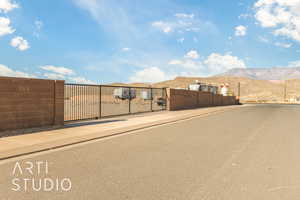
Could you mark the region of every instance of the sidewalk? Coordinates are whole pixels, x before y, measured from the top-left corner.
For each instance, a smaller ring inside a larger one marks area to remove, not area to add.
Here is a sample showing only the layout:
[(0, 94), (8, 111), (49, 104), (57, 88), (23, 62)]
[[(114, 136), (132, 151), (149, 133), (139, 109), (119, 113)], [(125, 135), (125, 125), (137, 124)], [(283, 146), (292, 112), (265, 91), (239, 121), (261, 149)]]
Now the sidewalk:
[(209, 114), (217, 113), (233, 109), (245, 107), (243, 106), (225, 106), (223, 107), (199, 108), (199, 109), (176, 111), (168, 111), (129, 116), (98, 120), (86, 122), (80, 122), (72, 124), (67, 124), (64, 128), (60, 129), (29, 134), (9, 137), (4, 138), (0, 138), (0, 160), (2, 160), (32, 153), (53, 149), (65, 146), (89, 141), (122, 134), (132, 131), (178, 121)]

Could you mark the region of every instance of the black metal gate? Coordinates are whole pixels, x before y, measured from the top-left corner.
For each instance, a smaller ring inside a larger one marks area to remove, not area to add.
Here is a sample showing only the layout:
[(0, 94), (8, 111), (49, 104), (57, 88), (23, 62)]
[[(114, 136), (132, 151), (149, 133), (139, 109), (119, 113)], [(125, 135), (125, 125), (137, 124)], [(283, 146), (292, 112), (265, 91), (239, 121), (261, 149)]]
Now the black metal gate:
[(117, 116), (129, 114), (166, 110), (166, 88), (129, 87), (104, 85), (69, 84), (65, 84), (64, 115), (64, 120), (69, 121), (97, 119), (105, 117)]

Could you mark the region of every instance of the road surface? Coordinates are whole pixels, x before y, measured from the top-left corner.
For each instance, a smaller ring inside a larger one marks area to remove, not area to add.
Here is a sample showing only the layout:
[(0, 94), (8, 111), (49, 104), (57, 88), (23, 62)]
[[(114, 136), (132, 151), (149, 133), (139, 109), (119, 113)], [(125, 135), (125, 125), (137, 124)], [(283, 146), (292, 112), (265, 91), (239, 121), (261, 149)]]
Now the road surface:
[[(157, 127), (124, 135), (48, 152), (2, 162), (0, 166), (1, 177), (0, 182), (0, 200), (45, 199), (73, 199), (121, 200), (125, 199), (136, 200), (191, 200), (195, 199), (220, 200), (296, 200), (300, 199), (300, 106), (286, 105), (259, 105), (257, 106), (246, 107), (213, 115)], [(34, 191), (31, 182), (35, 183), (35, 188), (41, 191)], [(54, 184), (54, 190), (49, 182), (49, 178)], [(38, 171), (37, 162), (41, 163)]]

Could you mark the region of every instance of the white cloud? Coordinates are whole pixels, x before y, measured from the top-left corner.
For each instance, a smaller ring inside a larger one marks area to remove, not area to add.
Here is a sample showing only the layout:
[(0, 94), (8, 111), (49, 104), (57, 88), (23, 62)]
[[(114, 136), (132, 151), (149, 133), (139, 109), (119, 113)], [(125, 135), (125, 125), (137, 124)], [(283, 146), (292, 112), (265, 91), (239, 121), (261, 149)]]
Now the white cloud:
[(30, 74), (19, 71), (15, 71), (4, 65), (0, 64), (0, 76), (16, 77), (24, 77), (26, 78), (35, 77), (34, 75), (30, 75)]
[(152, 25), (154, 27), (159, 29), (165, 33), (169, 33), (173, 31), (173, 26), (175, 26), (167, 22), (159, 21), (155, 21), (157, 22), (153, 22)]
[(73, 70), (65, 67), (59, 67), (51, 65), (48, 65), (44, 66), (39, 67), (44, 70), (52, 72), (63, 75), (71, 75), (75, 74)]
[(132, 49), (125, 47), (127, 48), (122, 48), (122, 51), (125, 52), (130, 51)]
[(300, 42), (300, 0), (260, 0), (255, 3), (254, 7), (256, 10), (255, 18), (262, 27), (267, 28), (273, 28), (273, 35), (284, 36), (293, 39)]
[(274, 45), (280, 47), (285, 48), (289, 48), (293, 45), (290, 43), (285, 43), (279, 42), (275, 42)]
[(203, 21), (199, 19), (195, 18), (193, 14), (190, 15), (182, 13), (177, 13), (179, 14), (175, 14), (175, 18), (172, 18), (167, 20), (163, 20), (152, 22), (152, 26), (165, 33), (179, 33), (181, 34), (187, 32), (198, 32), (202, 30), (202, 31), (211, 32), (215, 32), (216, 28), (215, 25), (208, 21)]
[(67, 78), (65, 76), (61, 74), (51, 73), (45, 73), (43, 74), (46, 78), (54, 80), (63, 80)]
[(271, 41), (267, 38), (262, 36), (259, 36), (258, 39), (259, 41), (267, 44), (271, 44), (278, 47), (284, 48), (288, 48), (292, 47), (293, 44), (291, 43), (279, 42), (275, 42)]
[(12, 47), (14, 47), (20, 50), (20, 51), (24, 51), (30, 48), (28, 41), (26, 40), (22, 37), (18, 36), (19, 37), (14, 37), (11, 41), (11, 43), (10, 43)]
[(69, 82), (81, 84), (96, 84), (96, 83), (83, 77), (79, 76), (73, 76), (76, 74), (72, 69), (64, 67), (59, 67), (51, 65), (48, 65), (44, 66), (39, 67), (44, 70), (49, 71), (49, 73), (44, 73), (43, 76), (49, 79), (60, 80), (66, 80), (66, 82)]
[(171, 60), (171, 62), (170, 60), (168, 64), (171, 65), (181, 65), (183, 62), (180, 60)]
[(164, 71), (163, 71), (157, 67), (149, 67), (142, 70), (135, 72), (135, 74), (129, 78), (129, 81), (132, 82), (158, 82), (166, 80), (169, 78)]
[(176, 13), (175, 16), (178, 18), (188, 18), (193, 19), (195, 15), (193, 14), (180, 13)]
[[(169, 61), (168, 65), (173, 65), (179, 74), (184, 75), (190, 74), (191, 76), (196, 75), (205, 76), (209, 76), (219, 74), (228, 71), (229, 69), (236, 68), (246, 68), (246, 66), (245, 62), (237, 57), (230, 55), (230, 53), (223, 55), (216, 53), (212, 53), (206, 58), (195, 60), (193, 56), (189, 57), (185, 56), (184, 59), (176, 59)], [(200, 58), (197, 52), (198, 57), (196, 58)]]
[(300, 60), (296, 61), (294, 61), (289, 63), (288, 67), (300, 67)]
[(8, 34), (11, 34), (16, 30), (12, 29), (12, 27), (10, 25), (11, 22), (9, 18), (4, 17), (0, 17), (0, 37)]
[(13, 2), (10, 0), (0, 0), (0, 13), (2, 12), (6, 13), (9, 12), (15, 8), (18, 8), (19, 6), (17, 3)]
[(241, 14), (237, 17), (240, 19), (246, 19), (251, 17), (251, 15), (246, 13), (242, 13), (244, 14)]
[(236, 27), (235, 28), (235, 36), (245, 36), (247, 33), (247, 27), (241, 25)]
[(181, 60), (173, 60), (169, 61), (169, 63), (167, 64), (171, 65), (178, 66), (185, 70), (198, 70), (202, 68), (203, 68), (202, 63), (199, 61), (195, 61), (191, 59), (183, 59)]
[(228, 54), (223, 55), (216, 53), (212, 53), (204, 62), (204, 63), (210, 72), (211, 74), (215, 74), (222, 73), (230, 69), (235, 68), (246, 68), (246, 65), (243, 60), (239, 59), (238, 57), (232, 56)]
[(134, 19), (136, 14), (130, 10), (126, 7), (121, 4), (125, 2), (106, 0), (71, 0), (77, 7), (84, 10), (88, 12), (92, 17), (100, 26), (118, 39), (123, 42), (126, 41), (130, 43), (144, 37), (147, 30), (141, 28), (136, 24)]
[(187, 60), (183, 60), (181, 65), (183, 69), (191, 71), (189, 70), (199, 70), (203, 68), (202, 63), (200, 61), (196, 61), (188, 59)]
[(200, 57), (197, 51), (193, 50), (189, 51), (185, 56), (185, 58), (196, 59), (198, 59)]
[(85, 79), (87, 78), (81, 77), (71, 77), (68, 79), (72, 82), (80, 84), (96, 84), (96, 83), (90, 80)]
[(270, 42), (268, 38), (261, 36), (260, 37), (259, 35), (258, 40), (264, 43), (269, 43)]

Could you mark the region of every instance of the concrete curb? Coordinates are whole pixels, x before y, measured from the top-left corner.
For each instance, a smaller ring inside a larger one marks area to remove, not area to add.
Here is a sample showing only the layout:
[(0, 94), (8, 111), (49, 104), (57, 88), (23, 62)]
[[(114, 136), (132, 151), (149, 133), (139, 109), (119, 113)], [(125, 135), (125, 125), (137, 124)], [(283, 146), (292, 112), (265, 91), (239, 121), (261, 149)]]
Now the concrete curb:
[(178, 122), (192, 119), (213, 114), (221, 113), (226, 111), (244, 107), (246, 106), (228, 106), (224, 107), (217, 107), (221, 109), (209, 110), (205, 112), (197, 113), (193, 113), (174, 117), (174, 118), (153, 122), (136, 125), (123, 128), (106, 131), (104, 135), (99, 136), (99, 133), (93, 133), (81, 136), (74, 136), (73, 138), (69, 138), (61, 139), (49, 142), (41, 143), (29, 146), (25, 146), (8, 151), (4, 151), (0, 152), (0, 161), (17, 157), (24, 156), (30, 154), (42, 152), (44, 151), (56, 149), (64, 147), (78, 144), (110, 137), (125, 134), (131, 132), (145, 129)]

